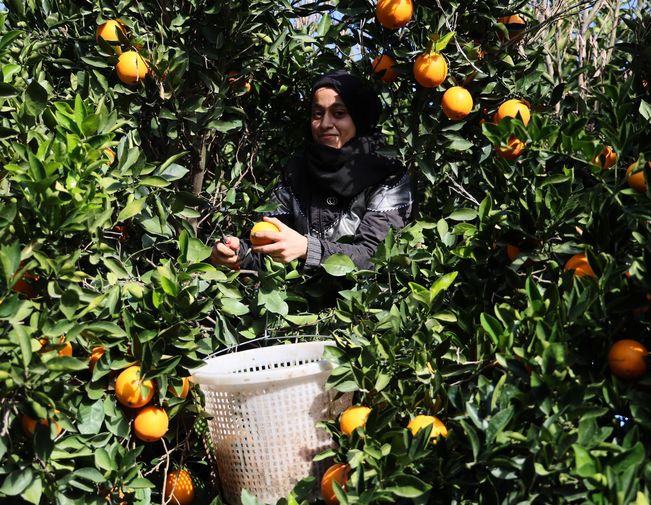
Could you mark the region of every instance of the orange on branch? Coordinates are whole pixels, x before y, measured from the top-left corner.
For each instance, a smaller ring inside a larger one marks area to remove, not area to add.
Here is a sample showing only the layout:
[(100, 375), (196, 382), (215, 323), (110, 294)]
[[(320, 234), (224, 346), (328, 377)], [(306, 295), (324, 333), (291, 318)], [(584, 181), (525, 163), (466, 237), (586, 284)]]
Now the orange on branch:
[(516, 118), (519, 114), (521, 120), (526, 127), (530, 120), (530, 110), (527, 104), (523, 100), (517, 99), (510, 99), (500, 105), (494, 117), (494, 122), (497, 124), (506, 117)]
[(177, 389), (170, 384), (168, 387), (168, 391), (174, 395), (182, 399), (186, 398), (189, 392), (190, 388), (190, 382), (189, 377), (182, 377), (182, 385), (181, 392), (177, 394)]
[(505, 25), (508, 31), (509, 39), (515, 42), (519, 41), (522, 37), (527, 24), (525, 20), (521, 16), (517, 14), (512, 15), (498, 18), (498, 22), (499, 22)]
[(171, 505), (190, 505), (195, 496), (195, 490), (191, 475), (184, 469), (169, 471), (165, 483), (165, 496)]
[(416, 80), (421, 86), (429, 88), (436, 88), (446, 80), (448, 67), (445, 58), (438, 53), (431, 53), (427, 52), (419, 55), (414, 62), (413, 69), (414, 76)]
[(238, 93), (242, 95), (248, 94), (251, 90), (251, 83), (244, 79), (241, 73), (233, 70), (228, 72), (228, 83), (231, 90)]
[(519, 247), (516, 246), (511, 244), (507, 244), (506, 250), (508, 258), (512, 262), (518, 257), (521, 251)]
[(273, 243), (273, 241), (267, 238), (260, 238), (253, 235), (259, 232), (278, 232), (280, 231), (276, 225), (272, 223), (265, 221), (262, 221), (255, 223), (250, 232), (250, 240), (252, 245), (257, 246), (267, 245)]
[(359, 427), (365, 427), (367, 419), (371, 411), (370, 407), (362, 406), (351, 406), (342, 413), (340, 417), (339, 424), (341, 432), (350, 437), (354, 431)]
[(444, 423), (434, 416), (418, 415), (409, 422), (407, 427), (411, 432), (414, 437), (419, 431), (427, 426), (432, 425), (430, 436), (432, 443), (437, 444), (437, 436), (447, 437), (448, 431)]
[(646, 347), (638, 341), (631, 339), (624, 339), (616, 342), (610, 349), (608, 355), (608, 363), (612, 373), (621, 378), (626, 379), (635, 379), (644, 375), (647, 370), (647, 361), (648, 351)]
[(446, 90), (443, 95), (441, 104), (444, 114), (450, 119), (454, 120), (464, 118), (471, 112), (473, 105), (473, 100), (471, 94), (464, 88), (460, 86), (454, 86)]
[(169, 424), (169, 418), (166, 412), (163, 408), (154, 406), (146, 406), (139, 411), (135, 417), (133, 426), (135, 435), (141, 440), (147, 442), (153, 442), (161, 439), (168, 430)]
[(509, 137), (506, 146), (496, 146), (496, 151), (497, 155), (509, 161), (513, 161), (514, 160), (521, 155), (525, 147), (525, 143), (513, 135)]
[(100, 346), (97, 346), (92, 348), (91, 354), (89, 358), (89, 367), (91, 371), (94, 369), (95, 365), (100, 358), (104, 355), (106, 351), (105, 351), (104, 347)]
[[(33, 435), (36, 429), (37, 424), (49, 427), (50, 423), (50, 419), (45, 419), (35, 420), (27, 415), (23, 414), (21, 421), (21, 424), (24, 432), (28, 435)], [(60, 425), (55, 421), (55, 429), (57, 437), (61, 433), (62, 429)], [(59, 412), (58, 410), (55, 410), (55, 414)]]
[[(119, 403), (126, 407), (135, 408), (143, 407), (153, 398), (154, 392), (154, 388), (153, 381), (149, 379), (142, 380), (140, 376), (141, 372), (140, 366), (136, 365), (132, 365), (121, 372), (116, 379), (115, 388), (115, 395)], [(146, 387), (147, 391), (144, 397), (140, 386)]]
[(607, 146), (602, 149), (602, 151), (592, 159), (592, 164), (597, 166), (604, 170), (616, 164), (617, 158), (617, 154), (611, 147)]
[(336, 463), (327, 469), (323, 476), (321, 483), (321, 492), (326, 505), (338, 505), (339, 501), (336, 496), (333, 485), (336, 481), (342, 489), (346, 490), (346, 485), (348, 477), (349, 467), (348, 465), (341, 463)]
[[(625, 176), (628, 184), (631, 188), (638, 192), (642, 193), (646, 193), (647, 189), (647, 185), (643, 170), (637, 170), (638, 163), (634, 162), (628, 166)], [(647, 162), (647, 166), (651, 168), (651, 162)]]
[(118, 19), (107, 21), (98, 27), (96, 31), (96, 40), (99, 40), (101, 38), (108, 43), (119, 43), (120, 41), (119, 32), (126, 38), (126, 29), (124, 23)]
[(396, 65), (396, 60), (392, 57), (386, 54), (384, 54), (374, 58), (372, 65), (373, 70), (376, 74), (380, 75), (382, 80), (387, 83), (390, 83), (395, 81), (397, 77), (397, 73), (393, 70), (393, 66)]
[(143, 80), (147, 75), (149, 70), (146, 62), (142, 56), (135, 51), (127, 51), (119, 56), (117, 64), (115, 68), (119, 79), (124, 83), (128, 85), (134, 85)]
[(378, 0), (376, 7), (376, 16), (379, 23), (384, 27), (390, 29), (396, 29), (405, 26), (411, 19), (413, 15), (413, 5), (412, 0)]
[(571, 257), (566, 263), (563, 270), (567, 271), (574, 270), (574, 277), (589, 276), (595, 278), (597, 277), (590, 265), (587, 258), (586, 254), (582, 253), (578, 253)]

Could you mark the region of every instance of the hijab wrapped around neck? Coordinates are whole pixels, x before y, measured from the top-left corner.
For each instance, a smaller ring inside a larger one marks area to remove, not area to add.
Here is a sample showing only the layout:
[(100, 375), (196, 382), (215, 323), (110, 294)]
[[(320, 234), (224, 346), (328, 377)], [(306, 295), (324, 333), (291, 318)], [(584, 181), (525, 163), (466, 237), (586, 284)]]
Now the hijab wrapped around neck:
[(341, 97), (355, 125), (357, 135), (340, 149), (313, 142), (310, 132), (306, 144), (301, 177), (306, 177), (309, 183), (321, 191), (345, 198), (350, 198), (360, 193), (369, 187), (379, 184), (392, 175), (397, 174), (404, 170), (402, 165), (398, 160), (389, 158), (380, 153), (385, 144), (384, 136), (376, 129), (381, 111), (381, 103), (377, 95), (366, 81), (339, 69), (318, 79), (312, 89), (312, 96), (321, 87), (332, 87)]

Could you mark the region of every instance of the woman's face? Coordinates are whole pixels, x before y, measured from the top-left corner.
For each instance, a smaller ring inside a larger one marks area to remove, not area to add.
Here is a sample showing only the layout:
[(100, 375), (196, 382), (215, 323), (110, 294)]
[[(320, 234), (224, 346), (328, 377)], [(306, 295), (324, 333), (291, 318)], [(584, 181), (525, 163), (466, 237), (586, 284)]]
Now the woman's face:
[(356, 136), (356, 128), (346, 106), (340, 96), (334, 89), (326, 87), (320, 87), (314, 94), (312, 102), (311, 119), (311, 129), (313, 140), (317, 143), (339, 149)]

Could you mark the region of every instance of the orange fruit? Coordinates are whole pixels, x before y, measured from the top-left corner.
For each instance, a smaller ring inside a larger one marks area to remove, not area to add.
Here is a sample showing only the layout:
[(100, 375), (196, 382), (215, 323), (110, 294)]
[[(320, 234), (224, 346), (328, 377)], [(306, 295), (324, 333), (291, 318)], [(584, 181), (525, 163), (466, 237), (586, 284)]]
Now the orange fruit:
[[(36, 293), (32, 282), (38, 282), (40, 278), (38, 275), (35, 275), (28, 271), (23, 273), (20, 279), (17, 280), (12, 287), (12, 291), (16, 293), (24, 295), (26, 298), (31, 299), (35, 297)], [(24, 267), (24, 262), (20, 262), (19, 269)], [(13, 275), (16, 277), (16, 274)]]
[[(642, 193), (646, 193), (647, 189), (647, 186), (643, 170), (641, 170), (634, 172), (637, 168), (638, 162), (633, 162), (635, 163), (630, 164), (626, 171), (626, 180), (629, 186), (636, 191)], [(651, 162), (647, 162), (647, 166), (651, 168)]]
[(234, 71), (229, 71), (227, 75), (229, 75), (228, 82), (230, 89), (242, 95), (248, 94), (251, 90), (251, 84), (247, 81), (243, 79), (241, 73), (233, 70)]
[(527, 104), (523, 101), (519, 99), (510, 99), (500, 105), (494, 117), (494, 122), (497, 124), (506, 117), (510, 117), (515, 118), (519, 114), (524, 126), (528, 125), (530, 118), (530, 110)]
[[(154, 392), (154, 388), (153, 381), (149, 379), (143, 380), (139, 377), (141, 369), (139, 365), (132, 365), (121, 372), (116, 379), (115, 388), (115, 395), (119, 403), (126, 407), (135, 408), (143, 407), (153, 398)], [(141, 385), (147, 388), (146, 396), (142, 396)]]
[[(48, 427), (50, 423), (50, 419), (41, 419), (37, 421), (26, 415), (23, 415), (21, 422), (23, 430), (27, 435), (33, 435), (35, 431), (37, 423), (44, 426)], [(61, 426), (55, 421), (55, 426), (56, 434), (59, 435), (62, 430)], [(58, 410), (55, 410), (55, 414), (59, 412)]]
[(508, 258), (512, 262), (519, 256), (520, 252), (520, 248), (516, 246), (511, 244), (507, 244), (506, 250)]
[(411, 20), (413, 13), (413, 5), (412, 0), (378, 0), (376, 8), (376, 16), (379, 23), (384, 27), (390, 29), (396, 29), (404, 26)]
[(371, 410), (369, 407), (363, 406), (351, 406), (344, 411), (341, 415), (339, 422), (341, 432), (350, 437), (357, 427), (365, 427), (366, 422)]
[(190, 388), (190, 382), (189, 377), (183, 377), (182, 380), (182, 386), (181, 393), (177, 395), (177, 391), (172, 385), (168, 386), (168, 391), (174, 395), (182, 399), (186, 398), (189, 392)]
[(93, 370), (97, 361), (105, 354), (105, 349), (101, 346), (97, 346), (92, 348), (91, 354), (89, 358), (89, 367), (91, 371)]
[(589, 276), (595, 278), (596, 278), (596, 275), (592, 269), (588, 262), (587, 256), (583, 253), (578, 253), (571, 257), (566, 263), (564, 267), (565, 271), (573, 270), (575, 277)]
[(250, 232), (250, 240), (252, 245), (257, 246), (272, 244), (274, 241), (267, 238), (255, 237), (254, 234), (260, 232), (278, 232), (280, 231), (276, 225), (272, 223), (264, 221), (259, 222), (255, 223)]
[(166, 412), (163, 408), (154, 406), (146, 406), (139, 411), (135, 417), (133, 426), (135, 435), (141, 440), (147, 442), (153, 442), (161, 439), (168, 430), (169, 424), (169, 418)]
[[(65, 336), (61, 336), (59, 339), (59, 344), (65, 344), (64, 347), (58, 350), (58, 354), (61, 356), (65, 356), (70, 357), (73, 355), (73, 351), (72, 344), (66, 340)], [(48, 352), (53, 350), (49, 345), (49, 339), (44, 337), (39, 339), (40, 345), (41, 343), (41, 348), (40, 352)]]
[(148, 66), (143, 57), (135, 51), (127, 51), (119, 56), (116, 70), (118, 77), (122, 82), (128, 85), (134, 85), (143, 80), (148, 75)]
[(523, 32), (526, 27), (526, 21), (522, 17), (517, 14), (512, 15), (498, 18), (498, 22), (499, 22), (505, 25), (508, 31), (509, 39), (517, 42), (522, 38)]
[(443, 95), (441, 104), (444, 114), (451, 120), (461, 119), (467, 116), (473, 108), (473, 100), (471, 94), (464, 88), (460, 86), (453, 86), (445, 91)]
[(506, 147), (496, 146), (496, 151), (497, 155), (509, 161), (515, 160), (523, 151), (525, 147), (525, 143), (513, 135), (509, 137)]
[(437, 436), (447, 437), (448, 431), (443, 422), (434, 416), (418, 415), (409, 422), (407, 427), (414, 436), (423, 428), (430, 425), (433, 425), (431, 430), (430, 437), (432, 443), (437, 444)]
[(647, 359), (648, 351), (646, 347), (638, 341), (630, 339), (624, 339), (616, 342), (610, 349), (608, 355), (608, 363), (612, 373), (621, 378), (628, 379), (633, 379), (638, 378), (645, 374), (647, 370)]
[(413, 71), (415, 79), (422, 87), (435, 88), (446, 80), (448, 67), (445, 58), (441, 55), (437, 53), (423, 53), (416, 57), (413, 67)]
[(394, 82), (398, 76), (392, 67), (396, 64), (396, 60), (392, 57), (386, 54), (384, 54), (374, 58), (372, 65), (373, 71), (381, 76), (381, 78), (384, 82), (389, 83)]
[(592, 164), (602, 168), (602, 170), (609, 168), (615, 164), (617, 160), (617, 155), (614, 150), (610, 147), (606, 145), (599, 154), (592, 159)]
[(108, 43), (119, 43), (120, 39), (117, 32), (121, 32), (122, 36), (126, 36), (126, 32), (124, 23), (118, 19), (107, 21), (98, 27), (96, 31), (96, 40), (99, 40), (101, 38)]
[(342, 489), (346, 490), (346, 485), (348, 477), (349, 467), (348, 465), (341, 463), (336, 463), (328, 468), (324, 474), (321, 483), (321, 492), (326, 505), (338, 505), (339, 501), (336, 496), (334, 490), (333, 483), (337, 482)]
[(191, 476), (185, 469), (170, 471), (166, 477), (165, 492), (166, 501), (169, 500), (170, 505), (188, 505), (194, 500), (195, 492)]

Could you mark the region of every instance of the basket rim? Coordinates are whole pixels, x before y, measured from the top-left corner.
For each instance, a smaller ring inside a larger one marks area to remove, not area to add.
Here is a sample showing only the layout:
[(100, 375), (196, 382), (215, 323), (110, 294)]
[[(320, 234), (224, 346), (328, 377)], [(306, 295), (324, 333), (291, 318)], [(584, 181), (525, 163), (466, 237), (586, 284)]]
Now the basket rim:
[(335, 340), (324, 340), (313, 342), (303, 342), (263, 347), (230, 353), (204, 360), (204, 365), (191, 371), (193, 382), (203, 385), (224, 386), (245, 386), (266, 383), (287, 381), (314, 376), (322, 375), (331, 371), (334, 367), (333, 363), (320, 357), (317, 361), (286, 367), (275, 368), (253, 371), (231, 371), (224, 373), (213, 370), (217, 367), (239, 359), (251, 359), (252, 357), (267, 356), (271, 353), (278, 353), (281, 348), (284, 355), (291, 350), (308, 350), (312, 348), (314, 353), (319, 348), (319, 356), (322, 356), (325, 346), (335, 346)]

